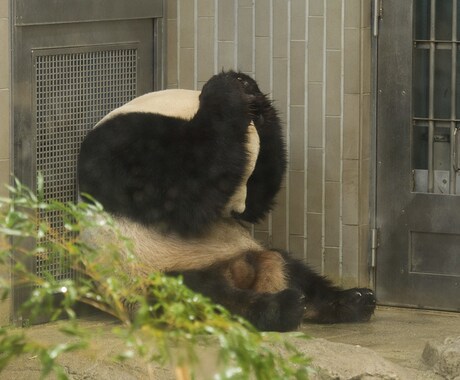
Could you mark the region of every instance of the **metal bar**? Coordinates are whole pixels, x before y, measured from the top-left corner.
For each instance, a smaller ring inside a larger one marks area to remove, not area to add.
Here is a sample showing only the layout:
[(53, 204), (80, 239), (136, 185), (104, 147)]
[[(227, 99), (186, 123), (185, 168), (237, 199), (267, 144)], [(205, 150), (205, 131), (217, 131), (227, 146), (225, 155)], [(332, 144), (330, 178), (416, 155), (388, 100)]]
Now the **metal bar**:
[(434, 97), (435, 63), (435, 17), (436, 15), (435, 0), (431, 0), (430, 36), (429, 73), (429, 107), (428, 146), (428, 192), (433, 194), (434, 188), (434, 124), (433, 120), (434, 116)]
[(415, 48), (418, 49), (422, 50), (427, 50), (431, 48), (431, 43), (434, 42), (435, 44), (435, 49), (438, 50), (451, 50), (452, 48), (452, 44), (456, 45), (460, 44), (460, 41), (452, 42), (454, 41), (440, 41), (436, 40), (434, 41), (418, 40), (414, 40)]
[(456, 194), (456, 181), (457, 173), (455, 169), (457, 157), (456, 124), (454, 120), (456, 117), (456, 101), (457, 61), (457, 11), (458, 13), (457, 5), (457, 1), (452, 1), (452, 34), (451, 79), (451, 129), (450, 131), (451, 135), (450, 142), (451, 154), (450, 177), (450, 194)]
[(77, 23), (93, 21), (114, 20), (145, 19), (163, 17), (163, 0), (157, 0), (80, 0), (71, 2), (58, 0), (16, 0), (13, 2), (15, 9), (14, 25), (19, 26), (70, 23)]

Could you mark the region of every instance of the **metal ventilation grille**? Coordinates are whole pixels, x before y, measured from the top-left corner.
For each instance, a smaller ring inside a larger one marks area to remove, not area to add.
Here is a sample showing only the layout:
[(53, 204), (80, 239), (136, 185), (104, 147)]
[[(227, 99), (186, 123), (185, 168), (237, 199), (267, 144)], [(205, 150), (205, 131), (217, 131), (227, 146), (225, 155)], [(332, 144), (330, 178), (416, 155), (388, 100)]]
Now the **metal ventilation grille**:
[[(80, 145), (87, 132), (107, 113), (134, 98), (137, 93), (137, 48), (124, 45), (124, 48), (94, 48), (90, 51), (81, 49), (55, 49), (34, 53), (36, 132), (36, 171), (44, 177), (44, 195), (46, 200), (54, 199), (63, 202), (77, 202), (76, 166)], [(53, 261), (46, 250), (36, 258), (36, 274), (42, 277), (46, 274), (50, 274), (59, 279), (75, 277), (73, 271), (67, 268), (65, 263)], [(60, 213), (41, 212), (38, 216), (39, 220), (47, 222), (55, 234), (60, 234), (66, 237), (73, 237), (64, 228)], [(37, 243), (45, 248), (49, 237), (45, 237)]]

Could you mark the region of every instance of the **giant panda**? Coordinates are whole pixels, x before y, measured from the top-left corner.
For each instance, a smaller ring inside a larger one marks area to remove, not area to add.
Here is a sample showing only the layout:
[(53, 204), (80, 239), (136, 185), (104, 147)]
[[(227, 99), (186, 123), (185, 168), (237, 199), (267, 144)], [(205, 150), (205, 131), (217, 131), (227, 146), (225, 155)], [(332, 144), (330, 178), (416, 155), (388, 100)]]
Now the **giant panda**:
[(81, 194), (89, 194), (101, 203), (113, 217), (122, 234), (133, 240), (135, 254), (141, 264), (136, 270), (139, 275), (160, 271), (172, 276), (181, 276), (186, 285), (246, 319), (261, 331), (288, 331), (296, 329), (305, 318), (321, 323), (355, 322), (368, 321), (374, 312), (376, 301), (372, 290), (364, 288), (342, 290), (285, 251), (267, 248), (253, 238), (244, 222), (257, 223), (270, 211), (282, 182), (287, 163), (281, 123), (273, 104), (252, 78), (240, 72), (226, 71), (213, 76), (203, 87), (201, 92), (188, 90), (164, 90), (143, 95), (109, 113), (88, 134), (82, 143), (78, 161), (78, 183)]

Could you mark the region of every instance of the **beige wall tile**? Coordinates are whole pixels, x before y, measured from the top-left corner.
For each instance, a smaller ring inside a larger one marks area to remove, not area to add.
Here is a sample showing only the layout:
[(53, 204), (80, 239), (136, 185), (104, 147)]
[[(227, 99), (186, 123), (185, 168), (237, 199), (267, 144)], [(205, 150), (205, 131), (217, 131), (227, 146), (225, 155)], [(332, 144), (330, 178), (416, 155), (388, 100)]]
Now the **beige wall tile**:
[(359, 221), (359, 209), (358, 211), (359, 203), (359, 188), (358, 190), (359, 182), (359, 160), (343, 160), (343, 174), (342, 197), (342, 219), (344, 224), (358, 225)]
[(342, 42), (342, 0), (328, 0), (326, 2), (326, 49), (341, 49)]
[(290, 67), (290, 101), (291, 105), (304, 105), (305, 103), (306, 82), (305, 79), (306, 49), (306, 45), (305, 41), (292, 41), (290, 51), (290, 59), (289, 63)]
[(351, 287), (358, 286), (358, 279), (359, 257), (359, 230), (358, 226), (343, 225), (342, 230), (343, 241), (342, 258), (342, 282), (343, 286), (347, 287)]
[(312, 16), (320, 16), (324, 15), (324, 9), (325, 1), (323, 0), (311, 0), (307, 3), (309, 3), (309, 15)]
[(290, 234), (299, 235), (304, 235), (305, 211), (305, 200), (304, 202), (305, 194), (305, 172), (289, 171), (289, 185), (288, 189), (289, 193), (289, 230)]
[(362, 47), (361, 52), (361, 93), (370, 93), (371, 91), (371, 32), (371, 28), (361, 29), (361, 43)]
[(322, 213), (323, 203), (322, 197), (323, 195), (323, 149), (313, 148), (308, 148), (307, 155), (308, 153), (307, 164), (307, 212)]
[(279, 112), (279, 115), (283, 123), (284, 129), (286, 131), (287, 113), (288, 85), (288, 62), (286, 58), (273, 58), (273, 75), (272, 84), (273, 86), (272, 97), (275, 102), (275, 106)]
[(177, 17), (177, 5), (178, 1), (176, 0), (167, 0), (166, 3), (166, 8), (167, 18), (170, 19), (176, 19)]
[(371, 136), (370, 137), (371, 131), (371, 94), (365, 94), (361, 96), (361, 123), (360, 121), (361, 127), (361, 149), (360, 159), (371, 159), (370, 144), (371, 144), (370, 140)]
[(343, 159), (359, 159), (360, 135), (360, 94), (345, 94), (344, 97), (343, 131)]
[(358, 268), (358, 286), (363, 287), (369, 287), (370, 283), (369, 262), (370, 253), (369, 250), (369, 225), (366, 224), (359, 226), (359, 242), (360, 248)]
[(340, 252), (339, 248), (331, 247), (326, 247), (324, 250), (324, 274), (329, 279), (336, 284), (340, 284)]
[(341, 114), (341, 101), (342, 97), (341, 95), (342, 89), (341, 80), (342, 72), (341, 59), (342, 59), (340, 51), (326, 51), (326, 76), (327, 74), (326, 83), (326, 108), (325, 106), (327, 116), (337, 116)]
[(214, 30), (214, 18), (206, 17), (200, 17), (197, 27), (197, 81), (207, 81), (214, 73), (214, 43), (215, 39)]
[(253, 5), (253, 0), (238, 0), (238, 6), (241, 7), (252, 7)]
[(324, 233), (325, 237), (325, 246), (330, 247), (340, 247), (340, 182), (325, 182), (325, 208), (324, 212), (325, 216), (325, 229)]
[(306, 258), (305, 253), (305, 239), (302, 232), (302, 236), (296, 235), (290, 235), (289, 240), (289, 251), (292, 256), (303, 261), (305, 261)]
[(271, 17), (270, 2), (266, 1), (255, 1), (255, 33), (256, 37), (268, 37), (270, 34), (270, 21)]
[(10, 182), (10, 160), (8, 159), (6, 160), (0, 159), (0, 196), (2, 197), (6, 197), (9, 195), (7, 190), (5, 186), (9, 184)]
[(324, 43), (324, 19), (316, 17), (308, 17), (308, 57), (307, 61), (308, 63), (308, 81), (313, 82), (322, 82), (324, 69), (323, 65), (324, 61), (323, 57)]
[(360, 81), (361, 69), (360, 62), (361, 64), (360, 51), (360, 29), (345, 29), (344, 34), (344, 50), (345, 48), (344, 57), (344, 92), (350, 94), (358, 94), (360, 91)]
[(6, 89), (0, 89), (0, 159), (10, 159), (10, 91)]
[(237, 54), (238, 62), (237, 66), (239, 70), (248, 73), (253, 71), (253, 54), (254, 52), (253, 39), (247, 37), (252, 35), (253, 25), (253, 19), (252, 8), (247, 8), (239, 7), (238, 10), (238, 33)]
[(305, 108), (302, 106), (290, 106), (290, 121), (289, 144), (290, 148), (289, 151), (289, 168), (292, 170), (301, 171), (305, 171), (305, 131), (304, 127), (305, 121)]
[(195, 13), (194, 5), (194, 1), (184, 0), (179, 0), (179, 12), (180, 16), (179, 25), (179, 46), (182, 48), (194, 48), (195, 24), (195, 18), (194, 11)]
[(340, 181), (341, 165), (341, 117), (326, 117), (325, 144), (325, 181)]
[(364, 159), (360, 161), (359, 192), (359, 224), (369, 224), (369, 205), (370, 199), (369, 195), (370, 189), (370, 174), (371, 176), (370, 167), (370, 159)]
[(361, 1), (363, 0), (345, 0), (347, 1), (344, 1), (345, 10), (344, 8), (345, 20), (344, 18), (345, 27), (351, 27), (358, 28), (360, 27), (361, 19)]
[(10, 17), (9, 12), (9, 1), (7, 0), (1, 0), (0, 3), (0, 18), (8, 18)]
[(10, 57), (9, 36), (10, 38), (9, 29), (9, 20), (4, 18), (5, 19), (0, 19), (0, 88), (10, 88)]
[(262, 92), (267, 93), (271, 92), (271, 68), (270, 37), (256, 37), (255, 40), (256, 49), (255, 52), (255, 77), (257, 81)]
[(288, 27), (289, 23), (288, 16), (288, 3), (284, 0), (273, 0), (273, 57), (280, 58), (285, 58), (288, 56), (288, 52), (289, 44), (287, 43), (288, 39)]
[(219, 72), (222, 69), (227, 70), (232, 69), (236, 69), (235, 56), (235, 46), (233, 42), (219, 41), (218, 44), (218, 60), (217, 67)]
[(287, 207), (286, 200), (286, 188), (282, 187), (276, 198), (276, 205), (272, 213), (272, 247), (280, 249), (287, 249), (287, 233), (286, 229), (287, 223), (287, 215), (286, 211)]
[(306, 258), (306, 262), (315, 270), (320, 273), (322, 272), (323, 253), (322, 240), (322, 214), (311, 213), (307, 213), (307, 241)]
[(307, 2), (304, 0), (291, 0), (291, 40), (305, 40), (306, 30), (306, 10)]
[[(234, 29), (235, 21), (235, 0), (228, 0), (222, 1), (218, 1), (218, 41), (234, 41), (235, 33)], [(187, 0), (185, 1), (191, 1)]]
[(198, 16), (213, 17), (215, 16), (215, 1), (213, 0), (197, 0), (197, 10)]
[(323, 147), (324, 142), (323, 141), (323, 83), (308, 83), (308, 106), (307, 110), (308, 114), (308, 147)]
[(167, 38), (166, 57), (166, 74), (167, 88), (178, 88), (178, 73), (177, 66), (178, 62), (177, 51), (177, 20), (172, 20), (168, 20), (166, 27)]
[(371, 11), (371, 0), (360, 0), (362, 1), (361, 22), (361, 27), (365, 28), (369, 28), (371, 25), (371, 20), (372, 16)]
[(181, 48), (180, 51), (179, 83), (179, 88), (186, 89), (195, 89), (194, 76), (194, 68), (195, 64), (194, 53), (194, 48)]

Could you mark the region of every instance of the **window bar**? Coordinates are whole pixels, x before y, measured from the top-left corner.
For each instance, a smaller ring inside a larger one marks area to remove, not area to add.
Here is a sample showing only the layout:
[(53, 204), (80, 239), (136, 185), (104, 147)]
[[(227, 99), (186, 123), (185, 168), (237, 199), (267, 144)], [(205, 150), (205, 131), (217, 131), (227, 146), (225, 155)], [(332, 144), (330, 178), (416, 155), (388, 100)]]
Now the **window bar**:
[(434, 88), (435, 66), (435, 50), (436, 46), (435, 41), (435, 13), (436, 9), (435, 4), (436, 0), (431, 0), (430, 36), (429, 75), (429, 114), (428, 137), (428, 193), (434, 193)]
[(451, 72), (451, 116), (450, 139), (451, 156), (450, 175), (450, 194), (456, 194), (456, 187), (457, 173), (454, 160), (456, 160), (456, 148), (455, 144), (457, 143), (456, 138), (456, 95), (457, 67), (457, 11), (458, 13), (457, 5), (457, 1), (453, 0), (452, 5), (452, 50), (451, 63), (452, 67)]

